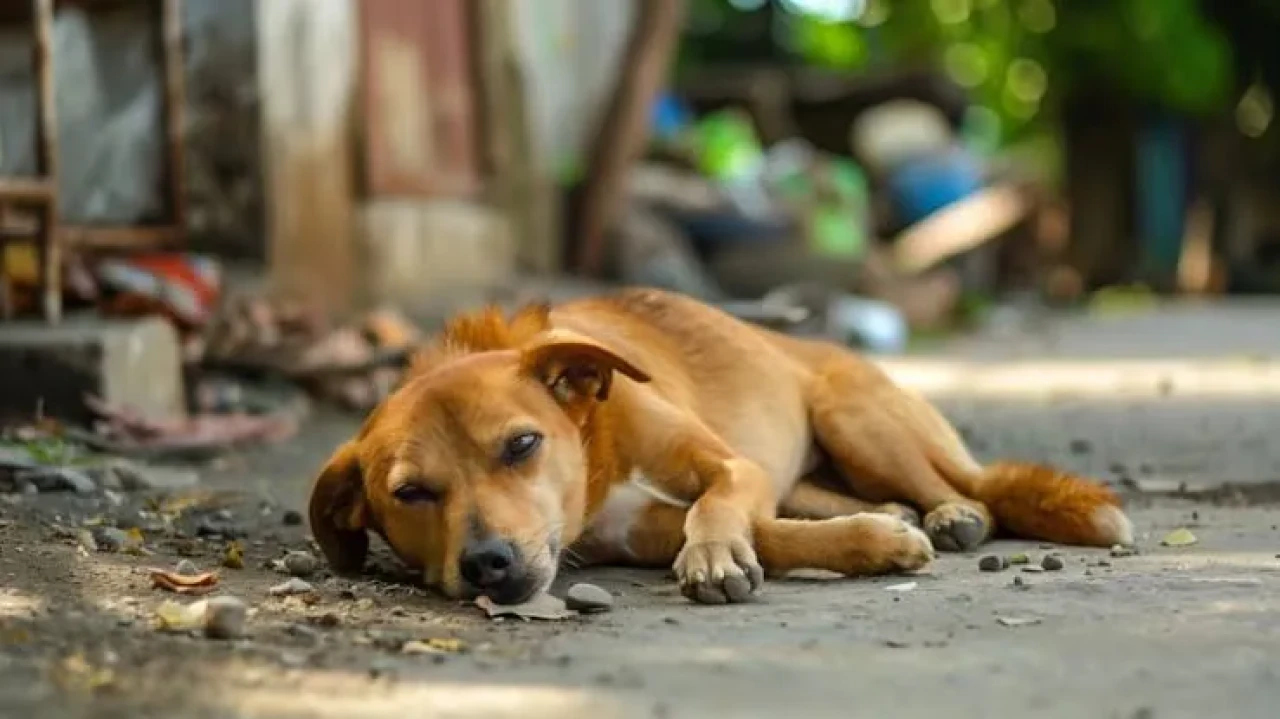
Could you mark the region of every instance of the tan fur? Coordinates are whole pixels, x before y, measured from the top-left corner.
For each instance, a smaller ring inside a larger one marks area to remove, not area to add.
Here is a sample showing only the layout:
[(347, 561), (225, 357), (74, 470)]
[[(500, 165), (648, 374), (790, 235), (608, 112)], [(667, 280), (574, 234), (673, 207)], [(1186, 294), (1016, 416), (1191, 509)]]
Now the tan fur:
[[(638, 290), (557, 306), (528, 307), (509, 318), (491, 308), (455, 319), (418, 358), (405, 382), (369, 419), (359, 435), (338, 451), (315, 484), (311, 513), (315, 535), (332, 564), (341, 570), (355, 569), (364, 557), (363, 530), (381, 533), (399, 556), (451, 596), (473, 593), (459, 575), (459, 558), (484, 538), (497, 538), (516, 548), (523, 593), (541, 590), (552, 580), (561, 552), (568, 561), (673, 566), (685, 595), (706, 604), (745, 600), (759, 588), (764, 568), (771, 573), (818, 567), (856, 576), (920, 569), (935, 549), (972, 550), (1001, 527), (1023, 537), (1103, 546), (1131, 538), (1131, 529), (1110, 493), (1092, 482), (1030, 465), (979, 466), (946, 420), (925, 400), (896, 386), (879, 369), (842, 347), (790, 338), (750, 326), (691, 299), (661, 291)], [(535, 455), (514, 465), (497, 457), (511, 436), (531, 430), (544, 438)], [(431, 488), (429, 501), (403, 500), (404, 484)], [(924, 533), (910, 525), (915, 509), (924, 513)]]

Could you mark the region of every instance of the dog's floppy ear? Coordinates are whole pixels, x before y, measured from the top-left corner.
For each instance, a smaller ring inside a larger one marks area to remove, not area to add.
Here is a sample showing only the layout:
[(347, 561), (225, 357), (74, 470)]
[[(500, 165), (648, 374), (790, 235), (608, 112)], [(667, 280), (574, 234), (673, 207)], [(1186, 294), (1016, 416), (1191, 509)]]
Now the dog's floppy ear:
[(558, 401), (566, 406), (607, 399), (612, 385), (613, 373), (617, 372), (637, 382), (649, 382), (650, 376), (609, 349), (587, 337), (564, 330), (553, 330), (539, 335), (523, 350), (522, 366), (547, 386)]
[(309, 516), (312, 533), (331, 567), (338, 573), (355, 573), (362, 569), (368, 552), (367, 517), (362, 474), (357, 455), (355, 441), (344, 444), (334, 453), (313, 485), (309, 506)]

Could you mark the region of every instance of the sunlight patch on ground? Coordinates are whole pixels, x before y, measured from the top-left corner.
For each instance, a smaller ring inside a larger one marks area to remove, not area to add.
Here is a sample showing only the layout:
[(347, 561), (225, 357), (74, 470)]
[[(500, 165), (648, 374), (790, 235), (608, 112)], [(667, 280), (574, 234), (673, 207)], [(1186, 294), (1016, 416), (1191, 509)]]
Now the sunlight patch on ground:
[[(490, 684), (438, 681), (428, 684), (405, 682), (392, 686), (383, 686), (371, 693), (366, 685), (363, 691), (355, 688), (349, 693), (301, 693), (292, 689), (263, 686), (225, 693), (226, 701), (216, 705), (254, 716), (283, 716), (312, 718), (391, 717), (398, 719), (409, 716), (491, 719), (509, 717), (527, 719), (587, 716), (602, 719), (635, 716), (625, 704), (602, 693), (566, 687), (511, 684)], [(333, 678), (339, 688), (343, 682), (341, 674)]]
[(877, 361), (894, 380), (929, 397), (965, 399), (1050, 399), (1070, 397), (1101, 400), (1172, 395), (1176, 397), (1237, 397), (1253, 399), (1269, 396), (1280, 396), (1280, 366), (1246, 359), (1233, 359), (1198, 361), (1160, 360), (1071, 360), (993, 361), (922, 358), (886, 358)]
[(11, 588), (0, 588), (0, 619), (24, 619), (32, 617), (43, 609), (45, 603), (43, 599), (29, 595), (17, 589)]

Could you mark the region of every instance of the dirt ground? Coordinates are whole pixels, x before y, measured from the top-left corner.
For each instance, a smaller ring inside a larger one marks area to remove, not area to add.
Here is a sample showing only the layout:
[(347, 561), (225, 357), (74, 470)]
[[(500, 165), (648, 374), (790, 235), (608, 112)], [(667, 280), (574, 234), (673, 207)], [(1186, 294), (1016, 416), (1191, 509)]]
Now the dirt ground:
[[(356, 582), (331, 577), (322, 569), (308, 578), (314, 593), (273, 598), (268, 589), (290, 578), (270, 565), (290, 550), (310, 550), (306, 529), (288, 512), (303, 509), (308, 481), (327, 453), (355, 425), (352, 419), (321, 415), (297, 443), (232, 456), (203, 471), (201, 487), (212, 493), (164, 526), (144, 532), (147, 556), (82, 550), (83, 533), (100, 522), (145, 524), (158, 498), (144, 495), (83, 499), (60, 495), (0, 495), (0, 716), (7, 717), (624, 717), (780, 716), (793, 710), (810, 716), (1003, 717), (1272, 717), (1280, 697), (1280, 533), (1274, 480), (1280, 478), (1280, 451), (1269, 440), (1280, 417), (1280, 403), (1268, 396), (1217, 398), (1188, 394), (1157, 383), (1157, 390), (1125, 397), (945, 398), (942, 403), (983, 456), (1041, 457), (1124, 486), (1140, 538), (1137, 556), (1113, 557), (1109, 552), (1000, 541), (973, 555), (944, 555), (925, 575), (854, 581), (811, 577), (771, 583), (757, 603), (727, 607), (690, 606), (662, 572), (603, 570), (567, 574), (561, 581), (587, 579), (614, 593), (614, 611), (556, 622), (490, 621), (472, 607), (447, 602), (407, 584), (384, 556), (382, 573)], [(246, 638), (229, 641), (153, 629), (154, 613), (164, 600), (194, 601), (153, 588), (146, 567), (172, 568), (183, 559), (220, 572), (219, 594), (237, 595), (251, 606)], [(1063, 558), (1060, 571), (978, 571), (979, 555), (1020, 553), (1036, 564), (1048, 553)], [(243, 535), (244, 569), (220, 568), (228, 535)], [(1186, 527), (1199, 541), (1184, 547), (1161, 547), (1162, 537)], [(433, 653), (405, 653), (412, 641), (444, 640)]]

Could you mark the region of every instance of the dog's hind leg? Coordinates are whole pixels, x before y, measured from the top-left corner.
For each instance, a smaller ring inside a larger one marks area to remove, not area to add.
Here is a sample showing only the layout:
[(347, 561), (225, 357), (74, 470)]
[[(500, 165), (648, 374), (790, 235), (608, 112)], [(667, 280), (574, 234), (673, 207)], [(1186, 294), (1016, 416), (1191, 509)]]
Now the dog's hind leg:
[(880, 513), (896, 517), (916, 526), (920, 526), (920, 515), (912, 507), (896, 503), (877, 504), (864, 501), (849, 495), (829, 489), (818, 482), (816, 477), (807, 476), (799, 481), (781, 503), (779, 514), (785, 518), (819, 520), (865, 513)]
[(991, 536), (995, 523), (984, 504), (967, 497), (938, 471), (931, 459), (930, 441), (959, 442), (950, 426), (925, 403), (896, 386), (879, 369), (851, 355), (832, 353), (817, 367), (807, 396), (812, 426), (818, 442), (855, 495), (876, 502), (907, 502), (926, 513), (923, 526), (936, 548), (949, 551), (970, 551)]

